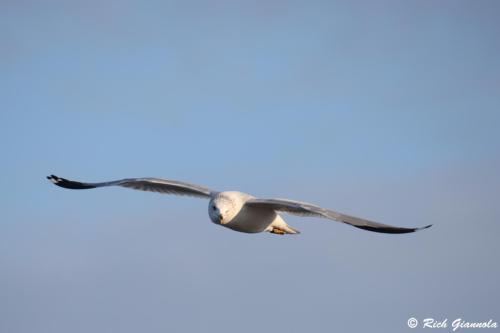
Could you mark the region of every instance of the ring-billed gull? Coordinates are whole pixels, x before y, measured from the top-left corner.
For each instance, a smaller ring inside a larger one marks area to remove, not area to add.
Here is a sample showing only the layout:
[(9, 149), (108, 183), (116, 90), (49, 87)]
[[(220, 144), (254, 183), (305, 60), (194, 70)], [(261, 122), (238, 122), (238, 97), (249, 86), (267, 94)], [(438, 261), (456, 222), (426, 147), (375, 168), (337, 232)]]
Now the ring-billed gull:
[(86, 183), (69, 180), (52, 175), (47, 177), (51, 181), (58, 186), (70, 189), (88, 189), (109, 186), (120, 186), (139, 190), (198, 197), (209, 199), (208, 212), (210, 218), (213, 223), (238, 231), (248, 233), (257, 233), (265, 231), (276, 234), (296, 234), (300, 232), (287, 224), (278, 213), (282, 212), (295, 215), (321, 217), (345, 223), (361, 229), (382, 233), (400, 234), (413, 232), (430, 227), (432, 225), (416, 228), (395, 227), (343, 214), (308, 203), (284, 199), (259, 199), (245, 193), (234, 191), (217, 192), (201, 186), (183, 182), (156, 178), (134, 178), (98, 183)]

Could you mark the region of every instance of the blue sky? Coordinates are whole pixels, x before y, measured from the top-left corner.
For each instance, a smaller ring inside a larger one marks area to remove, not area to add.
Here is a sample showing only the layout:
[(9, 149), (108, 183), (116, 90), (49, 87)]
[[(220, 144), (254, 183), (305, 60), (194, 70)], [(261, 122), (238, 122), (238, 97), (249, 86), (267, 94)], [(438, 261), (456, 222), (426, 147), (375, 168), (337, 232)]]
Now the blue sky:
[[(0, 101), (0, 147), (3, 154), (0, 194), (3, 216), (0, 226), (0, 332), (166, 332), (344, 331), (403, 332), (409, 317), (462, 318), (470, 321), (499, 320), (498, 255), (500, 176), (500, 41), (499, 5), (493, 1), (386, 1), (376, 2), (323, 1), (283, 2), (87, 1), (4, 1), (0, 6)], [(67, 191), (51, 186), (44, 177), (49, 174), (90, 181), (149, 176), (189, 181), (220, 190), (239, 190), (263, 197), (286, 197), (312, 202), (343, 212), (401, 226), (435, 225), (431, 229), (412, 235), (380, 235), (313, 218), (285, 217), (302, 234), (297, 237), (240, 234), (210, 224), (204, 200), (160, 195), (113, 188), (91, 191)]]

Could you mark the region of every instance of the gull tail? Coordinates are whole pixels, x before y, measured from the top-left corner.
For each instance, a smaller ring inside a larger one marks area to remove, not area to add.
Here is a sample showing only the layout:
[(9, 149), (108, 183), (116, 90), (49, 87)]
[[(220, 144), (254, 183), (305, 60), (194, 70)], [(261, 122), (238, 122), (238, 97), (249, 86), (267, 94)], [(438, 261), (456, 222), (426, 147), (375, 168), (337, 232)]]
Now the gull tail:
[(285, 228), (284, 228), (286, 233), (289, 234), (300, 234), (300, 231), (288, 225), (287, 224)]
[(271, 233), (282, 235), (287, 234), (300, 234), (300, 232), (296, 229), (290, 226), (283, 220), (279, 214), (276, 214), (276, 218), (275, 219), (268, 227), (265, 231), (267, 231)]

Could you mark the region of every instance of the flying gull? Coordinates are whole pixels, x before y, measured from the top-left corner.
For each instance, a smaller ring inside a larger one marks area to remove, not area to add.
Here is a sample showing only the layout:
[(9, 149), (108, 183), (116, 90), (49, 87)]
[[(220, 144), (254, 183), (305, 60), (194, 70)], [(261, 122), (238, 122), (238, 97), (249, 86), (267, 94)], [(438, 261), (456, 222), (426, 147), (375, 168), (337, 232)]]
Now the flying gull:
[(432, 225), (416, 228), (408, 228), (391, 226), (343, 214), (308, 203), (284, 199), (262, 199), (254, 197), (248, 194), (236, 191), (217, 192), (201, 186), (179, 181), (154, 178), (134, 178), (98, 183), (86, 183), (69, 180), (52, 175), (47, 178), (56, 185), (68, 189), (87, 189), (110, 186), (119, 186), (139, 190), (196, 197), (209, 199), (208, 212), (210, 218), (213, 223), (238, 231), (248, 233), (257, 233), (265, 231), (276, 234), (299, 234), (298, 230), (288, 225), (279, 214), (283, 212), (294, 215), (320, 217), (348, 224), (361, 229), (382, 233), (397, 234), (409, 233), (428, 228)]

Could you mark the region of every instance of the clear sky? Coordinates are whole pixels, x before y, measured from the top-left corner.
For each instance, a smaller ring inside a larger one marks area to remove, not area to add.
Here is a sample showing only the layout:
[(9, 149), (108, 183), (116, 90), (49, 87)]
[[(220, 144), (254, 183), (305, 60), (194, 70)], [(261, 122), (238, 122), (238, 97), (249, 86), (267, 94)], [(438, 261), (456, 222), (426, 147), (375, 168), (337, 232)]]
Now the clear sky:
[[(2, 213), (0, 225), (0, 331), (9, 333), (196, 332), (405, 332), (409, 317), (475, 321), (500, 320), (500, 271), (498, 260), (500, 253), (500, 4), (493, 1), (6, 1), (0, 2), (0, 148), (2, 152), (0, 198)], [(222, 190), (239, 190), (263, 197), (284, 197), (316, 203), (335, 210), (400, 226), (434, 225), (431, 229), (408, 235), (379, 235), (321, 219), (285, 217), (302, 235), (284, 237), (268, 234), (247, 235), (218, 227), (208, 220), (207, 201), (113, 188), (90, 191), (69, 191), (54, 187), (44, 177), (49, 174), (89, 181), (147, 176), (183, 180)]]

